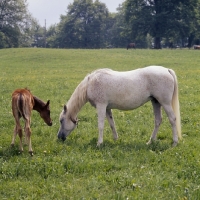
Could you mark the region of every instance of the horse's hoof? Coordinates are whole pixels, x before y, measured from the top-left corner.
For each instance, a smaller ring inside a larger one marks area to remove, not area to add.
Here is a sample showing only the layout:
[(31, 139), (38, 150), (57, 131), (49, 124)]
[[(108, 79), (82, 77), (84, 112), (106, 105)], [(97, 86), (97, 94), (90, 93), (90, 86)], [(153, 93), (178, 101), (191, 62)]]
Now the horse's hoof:
[(179, 142), (174, 142), (172, 146), (172, 147), (176, 147), (178, 143)]
[(151, 139), (145, 144), (150, 145), (152, 143)]
[(32, 156), (33, 156), (33, 152), (31, 151), (28, 153)]
[(102, 144), (103, 143), (99, 143), (98, 141), (97, 146), (99, 148), (100, 148)]
[(11, 147), (14, 147), (14, 144), (12, 142)]

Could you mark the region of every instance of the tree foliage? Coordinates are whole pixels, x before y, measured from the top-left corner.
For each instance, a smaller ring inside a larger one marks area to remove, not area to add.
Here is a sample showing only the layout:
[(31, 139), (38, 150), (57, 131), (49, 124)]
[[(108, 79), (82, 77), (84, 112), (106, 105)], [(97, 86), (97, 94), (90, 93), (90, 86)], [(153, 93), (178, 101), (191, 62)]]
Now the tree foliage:
[(42, 40), (44, 37), (44, 32), (36, 19), (34, 19), (30, 13), (28, 11), (28, 6), (26, 0), (0, 0), (0, 48), (17, 47), (23, 46), (24, 47), (29, 47), (35, 45), (44, 47), (44, 41)]
[(126, 0), (125, 4), (126, 10), (125, 16), (126, 20), (132, 28), (132, 32), (135, 37), (139, 35), (146, 35), (149, 33), (155, 40), (155, 48), (161, 48), (161, 41), (162, 37), (179, 37), (183, 38), (185, 37), (189, 37), (190, 32), (193, 30), (195, 21), (196, 21), (195, 10), (198, 4), (198, 0), (175, 0), (177, 1), (171, 0)]
[(135, 42), (137, 48), (143, 48), (150, 47), (153, 42), (155, 48), (160, 48), (164, 45), (173, 44), (184, 46), (187, 44), (190, 48), (194, 44), (200, 44), (200, 0), (125, 0), (117, 9), (117, 13), (110, 13), (105, 4), (100, 2), (100, 0), (75, 0), (67, 6), (66, 15), (60, 15), (60, 23), (50, 26), (47, 31), (45, 27), (41, 27), (37, 20), (33, 18), (29, 12), (26, 0), (0, 0), (0, 48), (17, 47), (21, 46), (26, 47), (35, 46), (39, 47), (64, 48), (95, 48), (126, 47), (127, 43)]
[(105, 5), (106, 4), (101, 3), (97, 0), (93, 4), (93, 0), (76, 0), (68, 6), (67, 16), (61, 15), (61, 21), (58, 26), (59, 26), (59, 46), (62, 47), (88, 48), (100, 48), (104, 43), (104, 33), (106, 25), (105, 22), (108, 16), (108, 10)]
[(124, 7), (120, 6), (118, 8), (118, 12), (114, 14), (110, 14), (109, 19), (108, 17), (107, 29), (108, 35), (107, 39), (110, 44), (111, 44), (115, 47), (125, 47), (128, 42), (130, 42), (131, 34), (129, 33), (131, 33), (129, 28), (125, 22), (124, 15), (125, 12)]
[(0, 3), (0, 32), (1, 38), (0, 47), (17, 47), (19, 44), (20, 32), (24, 22), (23, 20), (24, 20), (27, 13), (26, 10), (26, 2), (25, 2), (22, 0), (1, 0)]

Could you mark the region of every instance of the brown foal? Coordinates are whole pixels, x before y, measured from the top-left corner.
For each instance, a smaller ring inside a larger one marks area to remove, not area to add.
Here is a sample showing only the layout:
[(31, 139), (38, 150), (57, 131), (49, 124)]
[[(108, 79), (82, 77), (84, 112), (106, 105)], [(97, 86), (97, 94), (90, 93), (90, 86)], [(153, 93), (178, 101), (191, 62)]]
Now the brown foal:
[(31, 131), (30, 127), (31, 119), (31, 111), (34, 110), (38, 111), (40, 115), (48, 126), (52, 126), (52, 121), (50, 117), (50, 111), (49, 106), (50, 102), (49, 100), (45, 103), (37, 97), (33, 96), (31, 92), (27, 89), (16, 89), (12, 94), (12, 109), (13, 115), (15, 119), (15, 127), (12, 141), (11, 145), (14, 146), (15, 139), (17, 134), (19, 135), (20, 141), (20, 150), (23, 151), (22, 138), (22, 129), (20, 123), (20, 118), (22, 117), (25, 121), (25, 128), (24, 126), (25, 138), (27, 143), (29, 147), (29, 152), (32, 157), (33, 153), (31, 142)]

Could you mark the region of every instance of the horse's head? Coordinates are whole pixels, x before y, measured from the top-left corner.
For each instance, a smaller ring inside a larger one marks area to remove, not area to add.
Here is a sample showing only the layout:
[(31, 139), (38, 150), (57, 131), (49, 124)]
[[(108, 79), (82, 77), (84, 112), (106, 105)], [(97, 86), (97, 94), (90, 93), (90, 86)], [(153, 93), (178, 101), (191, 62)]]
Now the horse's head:
[(50, 111), (49, 107), (50, 101), (48, 100), (46, 104), (43, 106), (41, 111), (40, 112), (41, 119), (42, 117), (43, 119), (48, 126), (52, 126), (52, 121), (50, 117)]
[(73, 131), (76, 126), (78, 122), (78, 120), (76, 119), (72, 119), (67, 113), (67, 107), (68, 106), (64, 105), (64, 108), (60, 115), (60, 128), (57, 135), (58, 137), (58, 139), (63, 139), (61, 140), (65, 141), (67, 136)]

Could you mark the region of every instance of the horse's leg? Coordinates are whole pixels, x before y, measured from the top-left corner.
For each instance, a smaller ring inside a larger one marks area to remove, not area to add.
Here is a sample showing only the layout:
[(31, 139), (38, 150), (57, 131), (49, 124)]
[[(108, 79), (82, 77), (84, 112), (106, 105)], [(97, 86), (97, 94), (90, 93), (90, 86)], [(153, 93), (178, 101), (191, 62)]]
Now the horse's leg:
[(112, 111), (109, 109), (110, 110), (106, 110), (106, 116), (112, 130), (113, 134), (114, 141), (115, 140), (119, 139), (118, 138), (118, 135), (115, 128), (115, 123), (112, 115)]
[(20, 124), (20, 120), (17, 116), (17, 119), (15, 116), (15, 126), (12, 140), (11, 145), (12, 146), (14, 146), (15, 141), (17, 133), (19, 135), (20, 141), (20, 151), (22, 152), (23, 151), (22, 138), (23, 134), (22, 133), (22, 129)]
[(147, 144), (151, 144), (152, 141), (156, 140), (156, 136), (160, 125), (162, 121), (161, 108), (161, 104), (155, 99), (154, 99), (151, 101), (152, 103), (154, 114), (155, 120), (154, 129), (150, 139)]
[(178, 142), (178, 138), (176, 124), (176, 117), (173, 110), (171, 105), (170, 104), (168, 105), (163, 105), (163, 107), (167, 115), (169, 120), (172, 127), (173, 137), (173, 146), (176, 146)]
[(106, 106), (102, 105), (98, 105), (96, 106), (97, 110), (98, 120), (98, 125), (99, 135), (97, 144), (98, 148), (103, 142), (103, 132), (105, 119), (106, 113)]
[(28, 144), (29, 148), (29, 152), (32, 157), (33, 153), (31, 141), (31, 136), (30, 121), (30, 117), (29, 119), (25, 119), (25, 132)]

